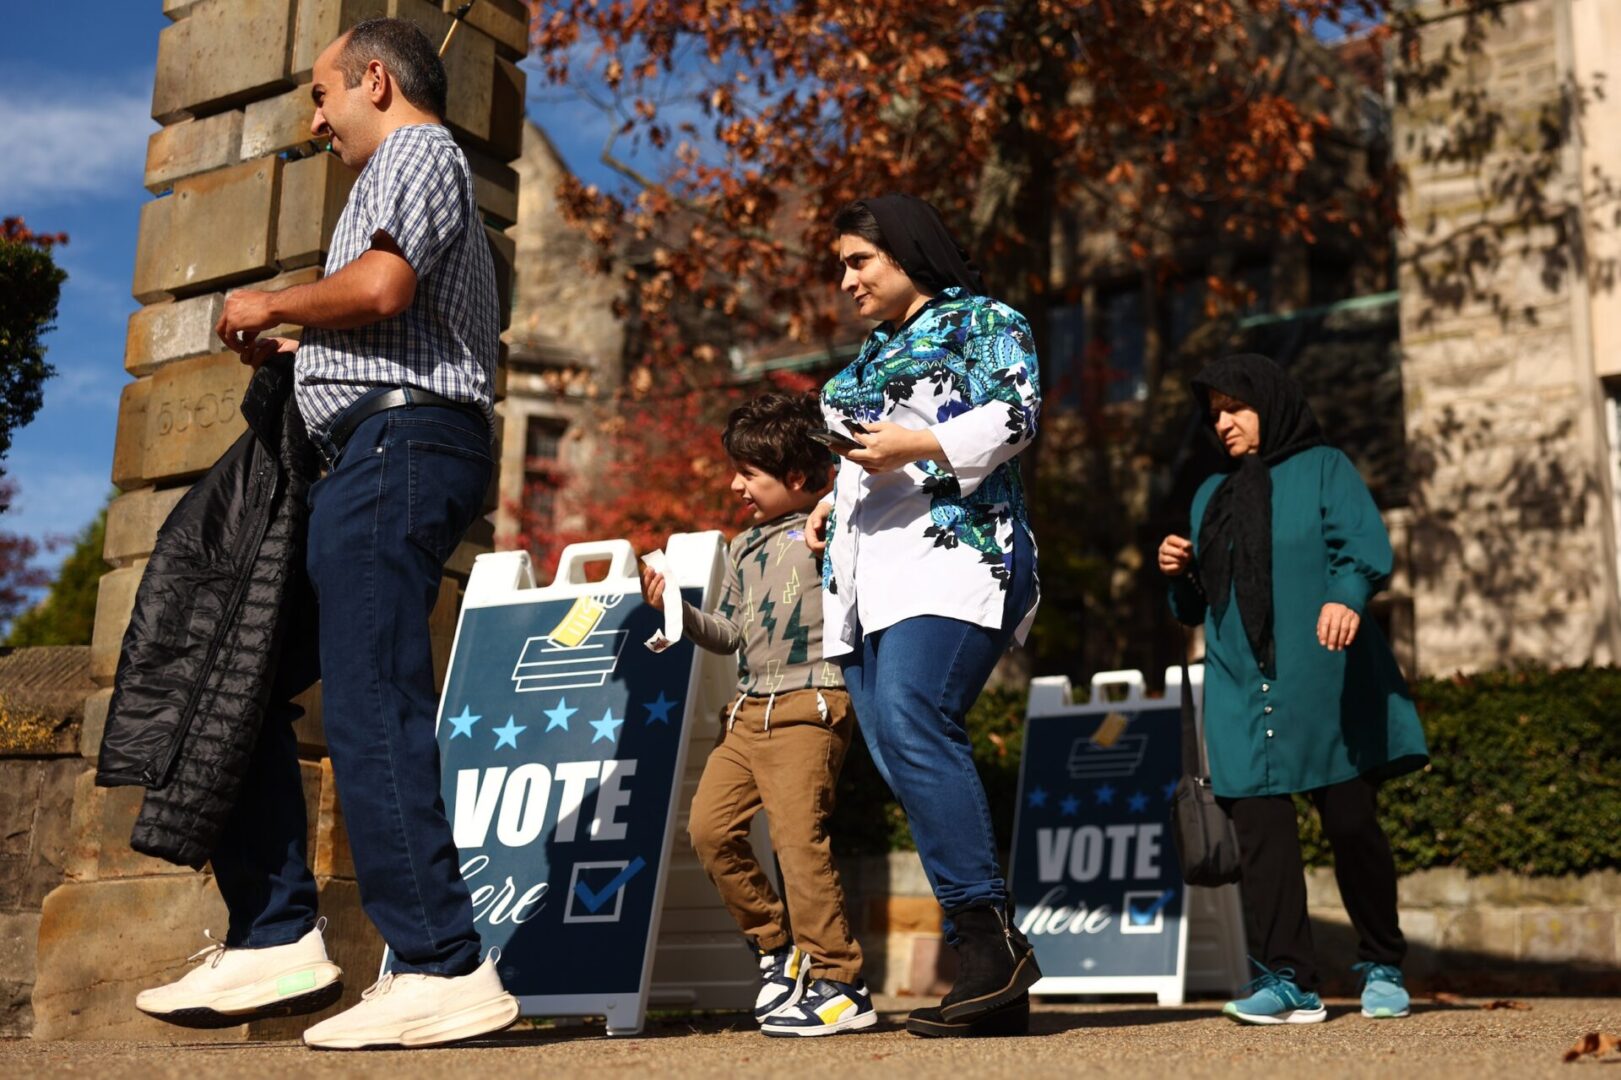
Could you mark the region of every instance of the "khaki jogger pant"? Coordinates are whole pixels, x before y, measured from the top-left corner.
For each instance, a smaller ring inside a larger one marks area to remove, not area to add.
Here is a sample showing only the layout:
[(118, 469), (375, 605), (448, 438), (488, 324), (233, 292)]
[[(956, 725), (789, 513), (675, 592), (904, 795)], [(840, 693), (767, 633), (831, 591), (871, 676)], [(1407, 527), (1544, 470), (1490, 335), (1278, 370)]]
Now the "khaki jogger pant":
[(841, 881), (831, 854), (827, 823), (834, 806), (835, 784), (852, 736), (855, 721), (846, 691), (806, 689), (765, 697), (747, 696), (728, 705), (722, 716), (722, 737), (706, 763), (691, 809), (689, 831), (697, 856), (741, 929), (761, 950), (772, 951), (790, 942), (788, 911), (759, 864), (747, 838), (752, 818), (763, 807), (792, 915), (792, 939), (810, 958), (812, 976), (853, 983), (861, 974), (862, 952), (851, 931)]

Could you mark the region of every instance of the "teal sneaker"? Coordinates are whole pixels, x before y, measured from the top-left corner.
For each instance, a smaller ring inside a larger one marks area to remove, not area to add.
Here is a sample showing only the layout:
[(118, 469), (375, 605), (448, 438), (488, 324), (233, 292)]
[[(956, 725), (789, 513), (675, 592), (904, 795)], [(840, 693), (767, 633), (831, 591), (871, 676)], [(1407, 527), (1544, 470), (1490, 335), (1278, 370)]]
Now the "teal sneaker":
[(1403, 975), (1398, 967), (1367, 962), (1354, 964), (1352, 969), (1363, 976), (1361, 995), (1362, 1015), (1368, 1018), (1400, 1018), (1409, 1016), (1410, 997), (1404, 986)]
[(1294, 981), (1294, 969), (1286, 967), (1273, 971), (1251, 959), (1262, 974), (1243, 987), (1241, 992), (1249, 992), (1249, 996), (1227, 1003), (1223, 1008), (1224, 1014), (1238, 1021), (1256, 1024), (1305, 1024), (1323, 1022), (1327, 1014), (1317, 993), (1303, 991)]

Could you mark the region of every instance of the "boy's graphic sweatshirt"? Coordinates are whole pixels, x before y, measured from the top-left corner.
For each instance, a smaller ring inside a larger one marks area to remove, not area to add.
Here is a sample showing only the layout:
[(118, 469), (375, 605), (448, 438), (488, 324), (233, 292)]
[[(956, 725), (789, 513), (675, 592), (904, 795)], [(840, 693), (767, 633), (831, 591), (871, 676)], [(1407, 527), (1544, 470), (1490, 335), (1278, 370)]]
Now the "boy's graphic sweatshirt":
[(684, 602), (684, 630), (698, 646), (718, 654), (738, 653), (738, 690), (745, 694), (764, 696), (808, 688), (843, 688), (841, 670), (822, 658), (822, 575), (820, 561), (804, 543), (807, 513), (794, 512), (747, 529), (731, 541), (725, 581), (715, 611), (707, 614)]

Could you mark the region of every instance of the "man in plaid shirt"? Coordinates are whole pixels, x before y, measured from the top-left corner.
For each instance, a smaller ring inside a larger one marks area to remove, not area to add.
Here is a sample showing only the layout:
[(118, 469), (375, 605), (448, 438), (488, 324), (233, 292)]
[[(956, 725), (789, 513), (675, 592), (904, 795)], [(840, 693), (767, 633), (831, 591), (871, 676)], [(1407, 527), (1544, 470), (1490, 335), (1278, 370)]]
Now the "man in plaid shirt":
[[(358, 1005), (305, 1031), (307, 1044), (327, 1048), (434, 1044), (496, 1031), (517, 1019), (518, 1002), (504, 990), (492, 957), (481, 962), (473, 910), (439, 792), (435, 694), (428, 624), (446, 560), (481, 510), (491, 474), (492, 388), (498, 355), (499, 311), (493, 264), (465, 158), (444, 126), (446, 78), (433, 46), (416, 25), (395, 18), (363, 21), (325, 50), (313, 70), (314, 133), (360, 173), (335, 234), (322, 280), (276, 292), (242, 290), (228, 297), (216, 332), (254, 367), (277, 352), (293, 352), (298, 407), (329, 471), (311, 490), (307, 568), (318, 601), (319, 649), (291, 639), (284, 648), (274, 695), (238, 805), (210, 862), (231, 918), (227, 938), (182, 980), (141, 993), (136, 1005), (151, 1015), (189, 1026), (217, 1026), (324, 1009), (338, 999), (342, 972), (328, 959), (316, 914), (317, 887), (306, 860), (306, 821), (290, 699), (321, 677), (324, 727), (365, 910), (390, 948), (390, 969)], [(302, 342), (258, 336), (281, 323), (303, 326)]]

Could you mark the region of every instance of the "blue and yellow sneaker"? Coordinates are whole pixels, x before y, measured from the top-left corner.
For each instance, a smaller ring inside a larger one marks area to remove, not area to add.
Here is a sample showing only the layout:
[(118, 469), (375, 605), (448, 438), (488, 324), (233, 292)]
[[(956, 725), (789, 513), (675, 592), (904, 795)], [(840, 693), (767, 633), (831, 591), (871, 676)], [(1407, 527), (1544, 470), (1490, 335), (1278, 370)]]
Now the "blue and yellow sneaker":
[(1223, 1008), (1224, 1014), (1238, 1021), (1257, 1024), (1303, 1024), (1323, 1022), (1327, 1014), (1317, 993), (1303, 991), (1294, 981), (1294, 969), (1285, 967), (1273, 972), (1252, 959), (1252, 963), (1263, 973), (1242, 988), (1250, 995), (1227, 1003)]
[(761, 981), (754, 1008), (756, 1022), (762, 1022), (776, 1010), (796, 1004), (802, 998), (809, 980), (809, 959), (806, 953), (791, 944), (770, 952), (757, 952)]
[(1363, 976), (1361, 995), (1362, 1015), (1368, 1018), (1402, 1018), (1410, 1015), (1410, 997), (1404, 986), (1403, 974), (1398, 967), (1368, 962), (1354, 964), (1352, 969)]
[(876, 1025), (878, 1018), (868, 990), (863, 981), (848, 983), (818, 978), (813, 981), (798, 1004), (780, 1008), (761, 1024), (762, 1034), (775, 1037), (833, 1035), (841, 1032), (870, 1028)]

